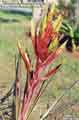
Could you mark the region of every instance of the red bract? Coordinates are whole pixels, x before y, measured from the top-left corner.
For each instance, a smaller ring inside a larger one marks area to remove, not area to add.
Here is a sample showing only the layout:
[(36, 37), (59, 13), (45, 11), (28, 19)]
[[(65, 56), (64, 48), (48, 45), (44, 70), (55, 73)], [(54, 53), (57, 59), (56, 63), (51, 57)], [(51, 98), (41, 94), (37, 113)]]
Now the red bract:
[(21, 55), (23, 59), (23, 60), (25, 63), (26, 68), (29, 73), (30, 70), (30, 65), (31, 67), (30, 61), (27, 55), (22, 49), (20, 43), (18, 41), (18, 48)]
[(51, 42), (57, 35), (57, 34), (54, 30), (51, 23), (49, 21), (46, 27), (44, 32), (38, 35), (34, 35), (36, 36), (32, 38), (33, 42), (36, 55), (38, 60), (39, 60), (43, 62), (44, 62), (49, 55), (50, 53), (48, 49), (49, 46)]

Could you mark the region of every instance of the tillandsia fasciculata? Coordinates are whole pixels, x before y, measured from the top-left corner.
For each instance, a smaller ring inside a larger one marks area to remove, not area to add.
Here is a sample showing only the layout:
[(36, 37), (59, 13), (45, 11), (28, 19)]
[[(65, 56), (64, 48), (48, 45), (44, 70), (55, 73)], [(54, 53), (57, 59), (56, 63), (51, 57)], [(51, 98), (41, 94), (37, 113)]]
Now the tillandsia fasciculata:
[[(33, 48), (34, 48), (36, 63), (35, 62), (35, 67), (36, 68), (32, 69), (32, 65), (30, 60), (29, 57), (25, 51), (24, 52), (21, 46), (19, 41), (18, 44), (18, 46), (19, 52), (25, 64), (26, 70), (26, 83), (24, 91), (23, 99), (22, 104), (20, 108), (20, 112), (18, 118), (20, 120), (24, 120), (28, 119), (28, 117), (32, 111), (38, 100), (41, 95), (44, 91), (47, 85), (46, 85), (44, 89), (43, 86), (45, 82), (49, 83), (48, 78), (54, 75), (59, 69), (62, 64), (63, 63), (58, 64), (55, 68), (48, 69), (46, 73), (43, 75), (41, 75), (41, 72), (45, 70), (47, 67), (48, 66), (62, 53), (65, 43), (62, 46), (58, 47), (57, 47), (58, 46), (53, 44), (57, 42), (58, 42), (59, 30), (61, 26), (63, 20), (63, 16), (61, 12), (54, 6), (56, 5), (51, 5), (49, 10), (48, 8), (46, 15), (44, 16), (43, 16), (42, 20), (40, 20), (38, 25), (35, 25), (34, 21), (32, 19), (31, 24), (31, 28), (30, 35), (32, 42)], [(55, 45), (56, 47), (54, 47)], [(33, 108), (32, 106), (33, 104)]]

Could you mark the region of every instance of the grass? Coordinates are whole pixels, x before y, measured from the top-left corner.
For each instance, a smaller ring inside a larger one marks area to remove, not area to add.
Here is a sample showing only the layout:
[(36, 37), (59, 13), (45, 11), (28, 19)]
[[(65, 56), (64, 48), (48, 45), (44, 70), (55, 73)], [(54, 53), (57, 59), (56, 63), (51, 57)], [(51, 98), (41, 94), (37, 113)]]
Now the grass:
[(24, 40), (26, 39), (25, 34), (26, 29), (29, 25), (28, 21), (28, 17), (20, 15), (5, 13), (1, 11), (0, 12), (0, 17), (7, 19), (15, 19), (13, 18), (20, 20), (20, 22), (9, 23), (8, 21), (8, 23), (0, 22), (0, 69), (1, 67), (0, 72), (0, 84), (5, 84), (5, 88), (9, 88), (7, 87), (10, 86), (15, 78), (15, 54), (19, 53), (18, 52), (17, 47), (17, 40)]
[[(8, 13), (3, 13), (1, 10), (0, 12), (0, 17), (8, 19), (15, 19), (13, 18), (20, 20), (20, 22), (14, 23), (8, 23), (0, 22), (0, 86), (3, 85), (5, 85), (5, 89), (2, 94), (6, 94), (4, 93), (8, 91), (8, 90), (12, 84), (15, 78), (15, 54), (19, 53), (18, 52), (17, 47), (17, 41), (20, 40), (22, 45), (23, 46), (27, 48), (30, 53), (31, 58), (33, 61), (34, 57), (33, 54), (33, 50), (29, 48), (31, 48), (31, 43), (29, 39), (25, 36), (25, 32), (29, 30), (28, 29), (30, 25), (28, 19), (29, 17), (24, 16), (20, 15), (16, 15)], [(65, 62), (59, 71), (55, 76), (51, 78), (52, 82), (48, 85), (48, 87), (42, 97), (39, 102), (40, 104), (40, 102), (44, 104), (49, 103), (49, 101), (50, 101), (57, 98), (63, 91), (64, 90), (70, 85), (74, 81), (79, 79), (79, 60), (76, 58), (72, 56), (73, 55), (66, 52), (64, 52), (55, 62), (53, 66), (54, 66), (63, 61)], [(75, 86), (73, 90), (70, 92), (71, 93), (66, 95), (69, 96), (69, 99), (73, 99), (73, 100), (78, 102), (79, 100), (79, 87), (77, 86)], [(23, 79), (25, 78), (24, 76)]]

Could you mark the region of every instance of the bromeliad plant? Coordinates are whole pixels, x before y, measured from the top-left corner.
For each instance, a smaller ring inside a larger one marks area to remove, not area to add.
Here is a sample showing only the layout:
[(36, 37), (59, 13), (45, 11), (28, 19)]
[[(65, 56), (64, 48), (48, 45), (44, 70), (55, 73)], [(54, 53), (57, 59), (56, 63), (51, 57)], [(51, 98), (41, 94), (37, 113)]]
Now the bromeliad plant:
[[(20, 120), (24, 120), (28, 119), (29, 116), (36, 104), (39, 98), (44, 91), (47, 86), (49, 82), (49, 77), (54, 75), (59, 69), (61, 65), (61, 63), (54, 68), (53, 68), (49, 70), (43, 75), (41, 75), (42, 71), (44, 71), (47, 67), (49, 65), (55, 60), (62, 51), (63, 49), (63, 45), (59, 48), (51, 49), (51, 46), (55, 40), (58, 40), (58, 32), (62, 22), (63, 18), (62, 14), (60, 12), (59, 15), (56, 15), (57, 13), (57, 12), (56, 8), (51, 6), (50, 10), (48, 9), (47, 13), (43, 18), (41, 22), (39, 22), (39, 24), (34, 26), (33, 20), (31, 23), (31, 36), (32, 42), (36, 57), (36, 63), (35, 68), (33, 71), (32, 68), (31, 62), (26, 52), (25, 53), (21, 47), (20, 43), (18, 41), (18, 48), (22, 58), (25, 64), (26, 70), (26, 75), (27, 79), (26, 80), (26, 84), (25, 86), (23, 99), (22, 103), (21, 108), (18, 119)], [(54, 16), (58, 17), (54, 20), (52, 20)], [(46, 86), (44, 86), (45, 82), (47, 82)]]
[(62, 25), (60, 29), (60, 34), (61, 32), (62, 36), (59, 42), (59, 47), (62, 43), (63, 44), (64, 41), (67, 41), (66, 46), (66, 50), (70, 52), (76, 51), (75, 50), (79, 45), (79, 30), (77, 29), (79, 29), (76, 25), (76, 27), (73, 25), (67, 22), (70, 22), (68, 21), (63, 21)]

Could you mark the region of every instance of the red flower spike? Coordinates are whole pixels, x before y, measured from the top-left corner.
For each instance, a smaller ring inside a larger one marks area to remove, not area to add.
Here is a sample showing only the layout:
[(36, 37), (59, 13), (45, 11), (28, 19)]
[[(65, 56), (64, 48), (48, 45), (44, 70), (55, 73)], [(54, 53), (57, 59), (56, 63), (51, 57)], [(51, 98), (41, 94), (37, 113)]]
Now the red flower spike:
[[(46, 24), (46, 26), (43, 33), (37, 31), (37, 26), (34, 28), (32, 25), (31, 33), (32, 43), (35, 51), (36, 59), (36, 64), (35, 69), (32, 74), (32, 76), (30, 76), (31, 74), (31, 64), (27, 54), (23, 51), (20, 45), (21, 44), (18, 44), (18, 48), (24, 62), (27, 70), (28, 71), (27, 74), (27, 79), (26, 86), (24, 92), (24, 96), (22, 104), (21, 111), (19, 116), (19, 120), (23, 120), (27, 119), (28, 114), (27, 114), (30, 109), (31, 102), (33, 103), (32, 99), (34, 96), (36, 101), (36, 97), (35, 96), (39, 97), (40, 96), (40, 87), (42, 87), (42, 83), (44, 83), (46, 79), (48, 79), (50, 76), (55, 74), (60, 67), (62, 65), (60, 64), (54, 68), (50, 70), (48, 70), (48, 72), (42, 77), (41, 78), (40, 74), (43, 70), (45, 68), (58, 57), (58, 55), (62, 52), (63, 48), (58, 48), (53, 51), (49, 51), (49, 46), (53, 40), (57, 38), (58, 37), (58, 33), (56, 31), (58, 30), (53, 30), (56, 28), (52, 28), (55, 26), (52, 26), (52, 21), (48, 21)], [(38, 87), (38, 91), (37, 93), (37, 89)], [(36, 92), (36, 96), (35, 94)], [(38, 94), (39, 96), (37, 96)], [(37, 34), (38, 33), (40, 34)]]

